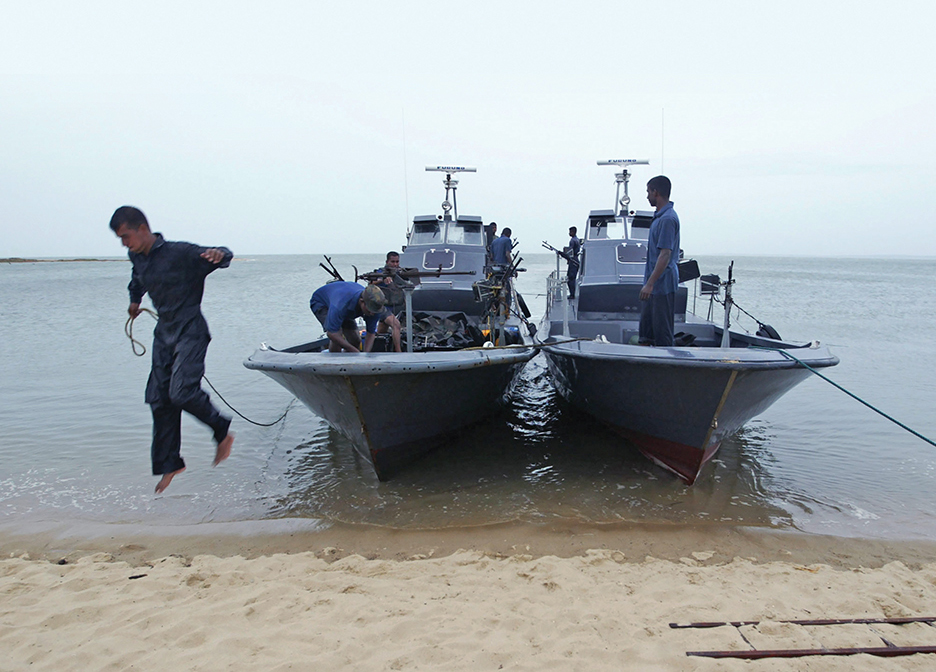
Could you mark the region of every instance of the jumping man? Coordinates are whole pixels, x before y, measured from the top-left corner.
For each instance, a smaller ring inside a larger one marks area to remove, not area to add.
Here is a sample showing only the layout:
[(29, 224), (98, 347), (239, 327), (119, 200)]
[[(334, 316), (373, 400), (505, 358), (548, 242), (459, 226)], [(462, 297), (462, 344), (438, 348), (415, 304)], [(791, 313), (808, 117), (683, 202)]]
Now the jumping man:
[(160, 233), (153, 233), (143, 213), (135, 207), (124, 206), (115, 210), (109, 225), (127, 249), (132, 266), (131, 280), (128, 286), (130, 301), (128, 312), (135, 319), (141, 312), (140, 303), (147, 292), (159, 316), (154, 332), (151, 370), (145, 393), (145, 401), (150, 405), (153, 418), (153, 436), (151, 452), (153, 474), (161, 477), (155, 488), (156, 494), (163, 493), (175, 476), (186, 470), (181, 454), (181, 411), (186, 411), (211, 428), (217, 445), (213, 465), (217, 465), (230, 455), (234, 437), (229, 431), (231, 419), (219, 413), (201, 387), (200, 382), (205, 370), (204, 362), (210, 338), (208, 327), (200, 309), (205, 279), (214, 269), (228, 267), (233, 255), (226, 247), (207, 248), (184, 242), (166, 241)]

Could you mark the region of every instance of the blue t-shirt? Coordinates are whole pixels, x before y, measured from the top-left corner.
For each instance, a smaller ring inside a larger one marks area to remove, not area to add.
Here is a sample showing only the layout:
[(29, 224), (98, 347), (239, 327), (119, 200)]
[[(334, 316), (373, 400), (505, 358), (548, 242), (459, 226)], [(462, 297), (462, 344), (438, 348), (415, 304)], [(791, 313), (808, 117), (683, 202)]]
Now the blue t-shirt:
[(512, 248), (512, 243), (510, 237), (502, 235), (494, 240), (491, 245), (491, 251), (493, 262), (499, 264), (506, 265), (510, 263), (510, 252)]
[(353, 282), (345, 282), (339, 281), (326, 284), (315, 291), (310, 299), (310, 307), (314, 315), (323, 310), (328, 311), (324, 327), (326, 332), (337, 332), (341, 330), (344, 322), (360, 316), (364, 318), (367, 333), (376, 333), (379, 315), (364, 316), (358, 306), (358, 301), (365, 287)]
[(646, 260), (644, 282), (648, 280), (656, 264), (662, 249), (670, 249), (672, 254), (667, 268), (654, 285), (653, 294), (675, 293), (678, 286), (678, 261), (680, 245), (680, 225), (678, 217), (673, 208), (673, 203), (669, 202), (654, 214), (649, 233), (647, 262)]

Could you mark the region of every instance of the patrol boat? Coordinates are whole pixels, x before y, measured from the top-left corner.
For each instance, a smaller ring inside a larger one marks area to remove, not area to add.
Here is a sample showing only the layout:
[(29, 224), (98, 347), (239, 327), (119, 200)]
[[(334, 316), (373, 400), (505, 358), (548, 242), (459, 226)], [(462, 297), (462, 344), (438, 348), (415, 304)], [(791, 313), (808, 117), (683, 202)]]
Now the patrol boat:
[[(515, 256), (508, 268), (493, 267), (488, 257), (484, 228), (480, 216), (458, 215), (456, 198), (457, 174), (477, 169), (459, 166), (429, 166), (426, 171), (445, 172), (443, 214), (414, 217), (400, 261), (406, 305), (402, 319), (404, 352), (394, 353), (388, 339), (378, 338), (371, 353), (328, 353), (328, 337), (279, 351), (262, 344), (244, 363), (247, 368), (259, 370), (281, 384), (350, 441), (383, 481), (389, 478), (403, 466), (444, 442), (456, 432), (496, 412), (511, 390), (514, 377), (535, 352), (530, 338), (536, 327), (527, 322), (528, 311), (509, 281), (521, 259)], [(359, 275), (355, 269), (355, 279), (373, 280), (372, 274)]]
[[(755, 335), (730, 328), (732, 268), (724, 282), (716, 275), (700, 276), (697, 262), (680, 257), (675, 322), (675, 347), (650, 347), (637, 345), (648, 236), (654, 213), (629, 210), (628, 184), (631, 165), (648, 165), (646, 160), (623, 159), (597, 162), (623, 169), (616, 176), (616, 210), (592, 210), (588, 216), (575, 298), (569, 301), (564, 272), (558, 267), (548, 279), (547, 311), (540, 328), (551, 378), (559, 394), (572, 405), (599, 420), (629, 440), (647, 457), (692, 485), (706, 462), (715, 454), (722, 442), (812, 373), (808, 370), (837, 365), (839, 359), (818, 343), (794, 343), (783, 341), (771, 326), (759, 322)], [(708, 316), (701, 318), (688, 309), (688, 282), (697, 283), (698, 295), (710, 297)], [(722, 302), (726, 308), (720, 324), (712, 320), (713, 307)], [(543, 244), (558, 253), (557, 262), (565, 253)]]

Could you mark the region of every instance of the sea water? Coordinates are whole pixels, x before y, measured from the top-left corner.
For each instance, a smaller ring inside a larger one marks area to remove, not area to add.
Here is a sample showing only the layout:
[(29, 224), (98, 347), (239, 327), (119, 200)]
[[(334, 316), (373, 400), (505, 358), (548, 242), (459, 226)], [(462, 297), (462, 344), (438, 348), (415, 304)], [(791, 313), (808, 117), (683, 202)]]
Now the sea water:
[[(916, 539), (936, 537), (936, 449), (821, 379), (813, 375), (727, 441), (691, 488), (647, 461), (629, 444), (556, 397), (541, 357), (525, 367), (510, 404), (383, 484), (346, 441), (268, 377), (241, 364), (263, 342), (282, 348), (321, 336), (321, 328), (308, 309), (309, 295), (327, 279), (318, 256), (247, 256), (208, 277), (203, 308), (213, 334), (205, 375), (225, 399), (247, 418), (264, 423), (286, 417), (271, 427), (259, 427), (235, 416), (233, 456), (216, 469), (211, 466), (214, 450), (210, 432), (189, 417), (183, 421), (183, 454), (189, 467), (162, 496), (154, 496), (149, 457), (151, 418), (143, 397), (150, 356), (136, 357), (124, 332), (130, 267), (126, 259), (0, 265), (0, 523), (44, 522), (170, 524), (299, 518), (410, 528), (456, 527), (514, 520), (546, 524), (555, 521), (709, 524), (759, 526), (845, 536)], [(734, 260), (734, 298), (745, 311), (774, 327), (785, 340), (824, 342), (842, 362), (822, 372), (841, 386), (925, 436), (936, 439), (935, 259), (700, 257), (701, 272), (725, 275)], [(545, 277), (557, 267), (553, 256), (527, 253), (517, 285), (537, 320), (544, 310)], [(382, 255), (337, 255), (332, 259), (345, 277), (382, 266)], [(149, 347), (154, 320), (143, 314), (132, 326), (134, 336)], [(698, 314), (708, 314), (708, 297), (690, 298)], [(739, 326), (756, 331), (757, 323), (743, 314), (733, 316)], [(215, 403), (231, 413), (209, 389)]]

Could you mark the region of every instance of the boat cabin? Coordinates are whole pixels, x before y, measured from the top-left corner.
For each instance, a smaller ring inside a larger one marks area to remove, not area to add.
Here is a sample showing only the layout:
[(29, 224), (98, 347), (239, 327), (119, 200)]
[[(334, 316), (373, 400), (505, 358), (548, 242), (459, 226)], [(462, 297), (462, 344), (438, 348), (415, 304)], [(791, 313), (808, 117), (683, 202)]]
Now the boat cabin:
[(419, 215), (414, 217), (407, 244), (401, 255), (400, 265), (404, 268), (413, 268), (423, 272), (435, 271), (458, 272), (462, 274), (420, 278), (417, 289), (413, 294), (413, 310), (430, 311), (463, 312), (469, 315), (478, 315), (483, 305), (475, 301), (471, 284), (485, 278), (483, 273), (486, 261), (486, 242), (482, 219), (478, 216), (462, 215), (455, 217), (448, 213), (444, 215)]
[[(643, 283), (650, 224), (653, 218), (653, 212), (635, 211), (618, 217), (613, 210), (592, 210), (588, 216), (581, 260), (577, 318), (581, 320), (604, 320), (639, 319), (641, 308), (639, 293)], [(684, 286), (679, 286), (676, 297), (676, 322), (684, 321), (688, 299), (688, 289)]]

